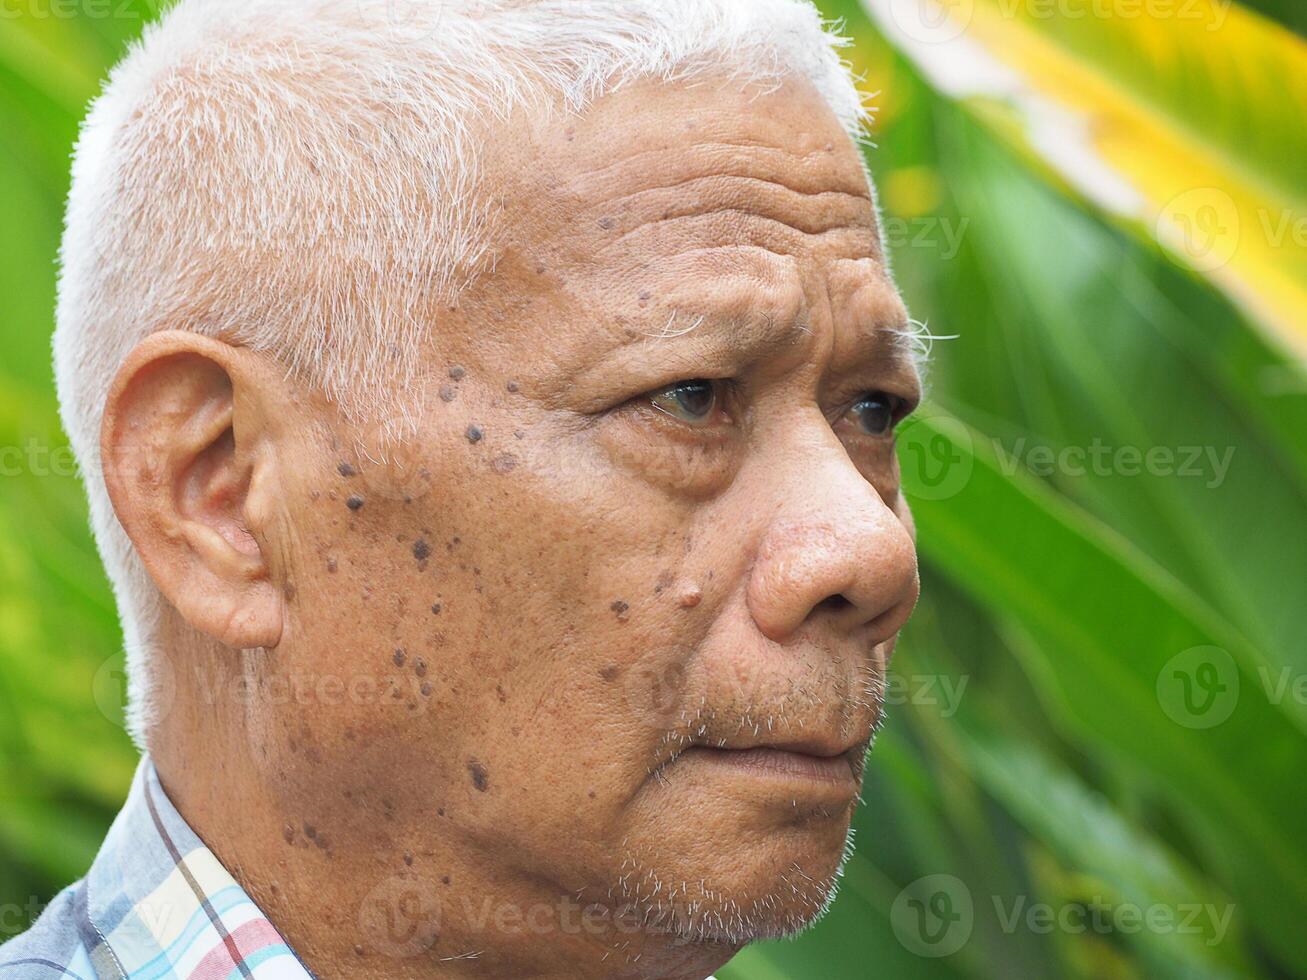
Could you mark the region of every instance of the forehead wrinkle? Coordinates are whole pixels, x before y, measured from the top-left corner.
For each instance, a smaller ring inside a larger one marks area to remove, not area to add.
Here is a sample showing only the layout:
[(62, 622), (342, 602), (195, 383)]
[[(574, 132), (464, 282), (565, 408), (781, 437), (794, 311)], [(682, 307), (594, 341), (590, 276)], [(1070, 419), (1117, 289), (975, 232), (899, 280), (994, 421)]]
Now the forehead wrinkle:
[[(616, 223), (616, 235), (601, 247), (608, 248), (621, 246), (626, 240), (653, 225), (703, 217), (729, 214), (775, 222), (807, 235), (819, 235), (839, 229), (875, 229), (876, 218), (869, 198), (838, 191), (798, 192), (777, 181), (736, 175), (712, 175), (684, 181), (672, 186), (648, 188), (619, 196), (590, 209), (589, 214), (600, 213), (601, 228)], [(634, 220), (613, 217), (613, 205), (622, 216), (635, 214)], [(659, 206), (659, 197), (672, 199)]]
[(714, 176), (753, 177), (770, 181), (798, 193), (838, 192), (871, 201), (869, 188), (861, 168), (840, 165), (832, 148), (798, 153), (786, 148), (763, 142), (721, 142), (701, 141), (685, 145), (638, 151), (597, 168), (577, 172), (563, 184), (564, 192), (579, 196), (627, 182), (629, 178), (658, 180), (639, 189), (674, 188), (693, 180)]

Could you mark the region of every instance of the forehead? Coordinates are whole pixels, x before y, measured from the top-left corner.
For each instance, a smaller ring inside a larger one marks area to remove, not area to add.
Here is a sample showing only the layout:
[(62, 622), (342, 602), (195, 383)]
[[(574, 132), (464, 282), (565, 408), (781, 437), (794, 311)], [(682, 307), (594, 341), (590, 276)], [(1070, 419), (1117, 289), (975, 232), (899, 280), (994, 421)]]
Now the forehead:
[(691, 327), (697, 319), (757, 320), (804, 329), (813, 315), (859, 316), (870, 323), (901, 326), (907, 315), (884, 265), (874, 203), (859, 151), (811, 84), (794, 78), (766, 88), (732, 79), (711, 77), (689, 83), (644, 81), (620, 88), (580, 115), (557, 112), (524, 119), (494, 156), (492, 181), (500, 188), (499, 272), (519, 281), (532, 302), (567, 306), (567, 312), (552, 323), (552, 346), (561, 353), (570, 332), (590, 343), (606, 337), (647, 336)]

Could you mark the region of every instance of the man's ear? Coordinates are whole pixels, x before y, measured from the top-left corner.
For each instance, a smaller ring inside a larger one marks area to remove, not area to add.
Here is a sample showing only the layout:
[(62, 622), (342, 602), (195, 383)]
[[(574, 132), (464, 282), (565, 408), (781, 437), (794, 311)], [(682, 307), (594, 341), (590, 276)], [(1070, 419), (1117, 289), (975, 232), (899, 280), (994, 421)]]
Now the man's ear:
[(101, 430), (101, 452), (105, 482), (117, 516), (161, 592), (192, 627), (234, 648), (275, 647), (281, 638), (285, 609), (265, 555), (268, 527), (261, 527), (277, 510), (269, 496), (276, 483), (274, 454), (267, 451), (268, 418), (262, 407), (274, 401), (281, 378), (256, 354), (195, 333), (163, 331), (148, 336), (131, 352), (116, 376), (108, 397)]

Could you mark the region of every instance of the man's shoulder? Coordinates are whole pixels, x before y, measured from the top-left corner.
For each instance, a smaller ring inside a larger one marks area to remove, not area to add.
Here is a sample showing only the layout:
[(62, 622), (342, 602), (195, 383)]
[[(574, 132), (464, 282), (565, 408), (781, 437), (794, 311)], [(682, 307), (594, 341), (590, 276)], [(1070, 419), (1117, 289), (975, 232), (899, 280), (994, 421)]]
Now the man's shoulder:
[(78, 883), (63, 890), (50, 902), (39, 917), (26, 932), (0, 945), (0, 980), (43, 980), (56, 977), (74, 977), (83, 980), (94, 980), (96, 975), (80, 935), (76, 910)]

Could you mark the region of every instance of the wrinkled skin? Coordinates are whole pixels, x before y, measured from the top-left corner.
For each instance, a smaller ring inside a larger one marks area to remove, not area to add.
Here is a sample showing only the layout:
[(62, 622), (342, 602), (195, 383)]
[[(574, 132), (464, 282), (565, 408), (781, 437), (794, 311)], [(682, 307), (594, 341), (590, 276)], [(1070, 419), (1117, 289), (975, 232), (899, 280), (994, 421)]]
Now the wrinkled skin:
[[(371, 437), (263, 355), (175, 330), (153, 335), (134, 352), (114, 385), (103, 431), (107, 481), (120, 517), (174, 609), (164, 622), (163, 711), (149, 742), (165, 786), (183, 814), (321, 977), (705, 977), (749, 939), (794, 931), (819, 914), (841, 859), (877, 707), (876, 684), (918, 590), (910, 517), (900, 492), (891, 436), (865, 431), (852, 407), (865, 391), (887, 392), (904, 411), (917, 399), (917, 376), (898, 339), (907, 317), (884, 265), (859, 154), (813, 91), (795, 80), (765, 94), (730, 83), (629, 86), (577, 116), (523, 119), (487, 163), (486, 185), (503, 200), (496, 266), (440, 317), (427, 351), (419, 436), (380, 460)], [(695, 377), (721, 379), (704, 419), (669, 410), (660, 388)], [(764, 744), (790, 767), (824, 755), (822, 777), (736, 765), (730, 752)]]

